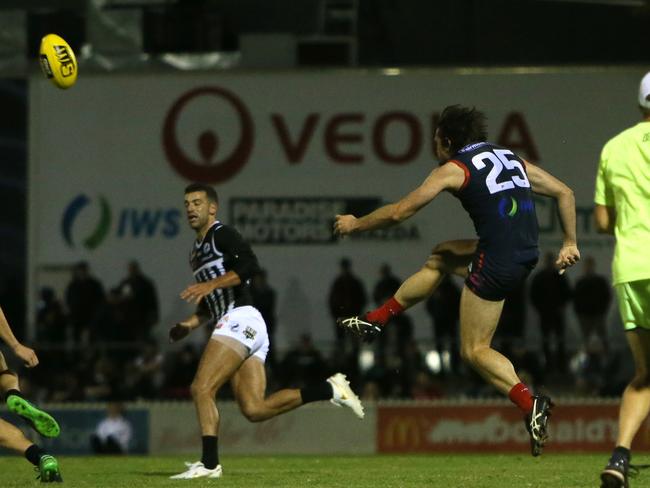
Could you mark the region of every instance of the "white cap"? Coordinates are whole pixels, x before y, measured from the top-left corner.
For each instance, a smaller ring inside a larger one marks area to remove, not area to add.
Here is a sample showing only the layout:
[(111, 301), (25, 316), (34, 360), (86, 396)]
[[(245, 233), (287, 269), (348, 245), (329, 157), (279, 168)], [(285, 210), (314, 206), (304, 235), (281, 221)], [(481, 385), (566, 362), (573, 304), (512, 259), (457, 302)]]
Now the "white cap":
[(647, 72), (640, 82), (639, 91), (639, 103), (642, 107), (650, 109), (650, 72)]

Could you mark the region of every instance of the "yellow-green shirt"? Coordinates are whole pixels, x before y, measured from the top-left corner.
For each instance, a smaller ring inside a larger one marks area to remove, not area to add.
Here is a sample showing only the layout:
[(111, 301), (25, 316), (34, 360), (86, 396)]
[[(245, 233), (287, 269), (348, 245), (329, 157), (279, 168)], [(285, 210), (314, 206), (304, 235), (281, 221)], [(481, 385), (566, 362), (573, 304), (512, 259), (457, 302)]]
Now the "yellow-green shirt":
[(602, 151), (596, 183), (595, 203), (616, 208), (616, 219), (615, 226), (616, 246), (613, 264), (613, 283), (616, 284), (646, 279), (650, 279), (650, 121), (644, 121), (622, 132), (607, 142)]

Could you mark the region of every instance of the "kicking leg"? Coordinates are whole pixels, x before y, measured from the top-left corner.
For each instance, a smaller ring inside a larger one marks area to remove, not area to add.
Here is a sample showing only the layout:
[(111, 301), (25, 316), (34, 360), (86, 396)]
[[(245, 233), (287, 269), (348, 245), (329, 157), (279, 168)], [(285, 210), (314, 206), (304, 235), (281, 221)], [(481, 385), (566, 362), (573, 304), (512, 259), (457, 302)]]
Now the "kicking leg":
[(436, 246), (422, 268), (404, 281), (393, 297), (378, 308), (366, 314), (365, 319), (371, 322), (384, 325), (389, 321), (391, 317), (396, 315), (425, 299), (432, 294), (446, 274), (455, 274), (462, 277), (467, 276), (467, 268), (471, 262), (477, 246), (478, 240), (455, 240), (441, 243)]
[(477, 240), (456, 240), (441, 243), (435, 247), (424, 266), (417, 272), (405, 280), (395, 294), (394, 298), (403, 308), (407, 309), (425, 299), (432, 294), (446, 274), (455, 274), (462, 277), (466, 277), (468, 267), (476, 250)]

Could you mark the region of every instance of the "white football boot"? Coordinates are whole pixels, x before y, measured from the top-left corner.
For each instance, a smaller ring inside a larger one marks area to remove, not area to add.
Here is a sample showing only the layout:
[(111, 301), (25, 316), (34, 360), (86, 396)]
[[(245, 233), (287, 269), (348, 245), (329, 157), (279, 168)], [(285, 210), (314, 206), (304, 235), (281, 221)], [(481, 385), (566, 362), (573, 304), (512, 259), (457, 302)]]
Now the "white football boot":
[(220, 478), (222, 475), (222, 466), (218, 465), (213, 469), (211, 470), (204, 467), (203, 463), (199, 462), (193, 463), (185, 463), (188, 469), (184, 472), (177, 475), (171, 476), (170, 479), (184, 479), (207, 478)]
[(364, 419), (364, 410), (360, 400), (350, 387), (345, 375), (341, 373), (337, 373), (327, 379), (327, 381), (332, 385), (333, 395), (330, 401), (335, 405), (340, 406), (346, 406), (352, 409), (352, 410), (359, 418)]

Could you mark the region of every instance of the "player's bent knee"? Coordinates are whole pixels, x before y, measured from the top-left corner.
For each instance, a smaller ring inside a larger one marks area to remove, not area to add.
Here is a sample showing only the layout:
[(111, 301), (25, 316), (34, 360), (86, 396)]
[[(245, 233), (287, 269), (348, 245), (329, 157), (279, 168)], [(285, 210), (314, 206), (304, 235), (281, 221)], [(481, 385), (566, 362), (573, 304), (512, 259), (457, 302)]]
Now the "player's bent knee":
[(245, 418), (249, 421), (253, 423), (264, 421), (268, 418), (264, 413), (259, 407), (259, 405), (251, 403), (241, 404), (241, 411)]

